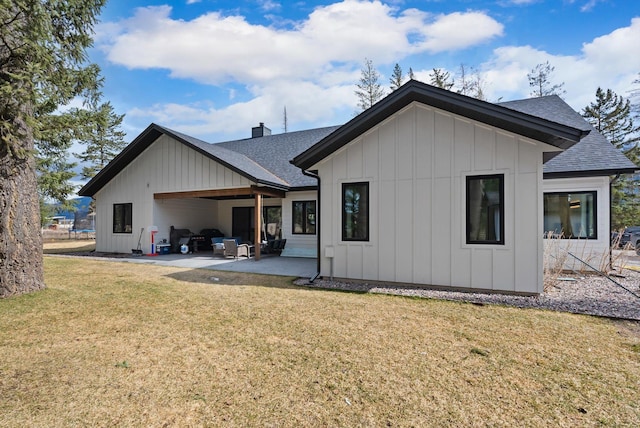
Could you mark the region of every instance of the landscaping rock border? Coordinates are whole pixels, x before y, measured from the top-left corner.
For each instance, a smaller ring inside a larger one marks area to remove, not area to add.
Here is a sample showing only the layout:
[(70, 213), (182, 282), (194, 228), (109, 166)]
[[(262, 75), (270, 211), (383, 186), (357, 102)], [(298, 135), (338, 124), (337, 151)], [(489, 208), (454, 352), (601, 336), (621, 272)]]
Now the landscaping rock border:
[(596, 274), (567, 275), (571, 280), (558, 281), (540, 296), (523, 296), (493, 293), (478, 293), (437, 290), (415, 286), (408, 286), (331, 281), (327, 279), (320, 279), (311, 283), (307, 280), (298, 280), (294, 283), (301, 286), (361, 292), (377, 293), (468, 302), (478, 304), (494, 304), (512, 306), (522, 308), (533, 308), (640, 321), (640, 289), (640, 272), (626, 269), (620, 272), (620, 276), (611, 278), (628, 290), (626, 290), (604, 277)]

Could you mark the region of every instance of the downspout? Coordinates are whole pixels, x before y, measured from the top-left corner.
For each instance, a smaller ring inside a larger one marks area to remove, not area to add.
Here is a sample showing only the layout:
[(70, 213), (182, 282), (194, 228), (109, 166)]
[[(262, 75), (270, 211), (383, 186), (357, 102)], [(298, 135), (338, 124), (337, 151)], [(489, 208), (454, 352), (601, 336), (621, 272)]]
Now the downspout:
[(611, 236), (612, 218), (612, 207), (613, 197), (612, 193), (613, 188), (613, 184), (620, 178), (621, 174), (617, 174), (614, 178), (610, 178), (609, 191), (609, 249), (609, 270), (613, 270), (613, 250), (610, 237)]
[(321, 251), (320, 235), (321, 229), (320, 213), (321, 203), (321, 179), (319, 175), (313, 172), (301, 169), (303, 175), (313, 178), (317, 180), (317, 194), (316, 219), (316, 232), (317, 240), (316, 238), (317, 254), (317, 272), (310, 278), (310, 282), (312, 282), (320, 276), (321, 268), (321, 259), (320, 261)]

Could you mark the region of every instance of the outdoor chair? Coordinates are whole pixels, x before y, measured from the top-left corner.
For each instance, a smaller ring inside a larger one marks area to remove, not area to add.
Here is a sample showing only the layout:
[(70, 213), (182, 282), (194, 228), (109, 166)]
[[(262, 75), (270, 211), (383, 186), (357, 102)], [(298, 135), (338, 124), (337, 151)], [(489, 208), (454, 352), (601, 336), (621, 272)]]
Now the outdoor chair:
[(238, 244), (235, 239), (226, 239), (223, 241), (224, 245), (224, 255), (225, 257), (229, 256), (233, 256), (235, 258), (242, 256), (250, 257), (250, 249), (249, 245), (245, 244)]

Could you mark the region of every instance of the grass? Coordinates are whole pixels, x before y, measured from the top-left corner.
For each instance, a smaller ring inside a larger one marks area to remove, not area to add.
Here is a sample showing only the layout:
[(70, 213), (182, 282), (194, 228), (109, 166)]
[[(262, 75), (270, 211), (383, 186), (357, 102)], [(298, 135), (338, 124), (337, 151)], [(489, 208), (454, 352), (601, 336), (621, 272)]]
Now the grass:
[(94, 239), (88, 240), (77, 240), (59, 239), (57, 240), (48, 240), (43, 243), (43, 252), (46, 254), (60, 254), (76, 252), (94, 251), (96, 247), (95, 241)]
[(38, 293), (0, 301), (0, 427), (42, 426), (450, 426), (538, 426), (640, 426), (640, 338), (612, 321), (588, 316), (392, 296), (312, 290), (291, 286), (291, 278), (62, 258), (45, 257), (47, 289)]

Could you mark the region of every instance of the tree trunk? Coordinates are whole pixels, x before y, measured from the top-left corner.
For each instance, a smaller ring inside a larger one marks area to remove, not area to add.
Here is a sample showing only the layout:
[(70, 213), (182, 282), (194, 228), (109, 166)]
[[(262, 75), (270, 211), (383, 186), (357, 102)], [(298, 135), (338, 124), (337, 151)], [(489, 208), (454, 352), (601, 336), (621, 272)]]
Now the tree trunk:
[(45, 288), (43, 268), (42, 241), (37, 183), (34, 158), (32, 154), (34, 147), (32, 135), (27, 131), (20, 148), (28, 155), (18, 155), (4, 144), (0, 145), (0, 298), (31, 292)]

